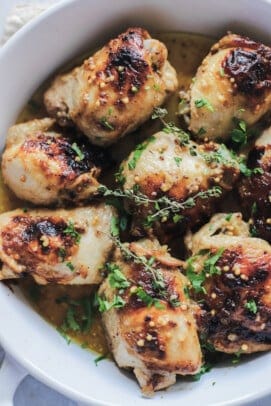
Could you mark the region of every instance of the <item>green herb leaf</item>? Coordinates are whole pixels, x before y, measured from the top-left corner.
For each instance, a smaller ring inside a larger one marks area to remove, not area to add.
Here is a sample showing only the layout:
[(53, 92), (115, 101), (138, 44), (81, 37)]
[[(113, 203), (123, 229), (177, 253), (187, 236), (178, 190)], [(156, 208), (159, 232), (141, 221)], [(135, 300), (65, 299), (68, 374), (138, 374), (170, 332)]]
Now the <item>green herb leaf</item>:
[(204, 375), (204, 374), (209, 372), (212, 368), (212, 365), (210, 363), (206, 363), (202, 365), (199, 372), (197, 374), (193, 375), (193, 380), (198, 381), (201, 379), (202, 375)]
[(118, 218), (113, 216), (111, 220), (111, 224), (110, 231), (112, 236), (115, 237), (119, 236), (119, 222)]
[(202, 127), (198, 130), (197, 135), (199, 136), (203, 135), (207, 132), (205, 128)]
[(174, 157), (174, 159), (178, 167), (180, 167), (180, 163), (182, 162), (182, 158), (178, 157)]
[(61, 327), (58, 327), (57, 330), (62, 337), (64, 338), (68, 345), (71, 343), (71, 338), (64, 332), (66, 331), (63, 331)]
[(196, 108), (199, 108), (206, 107), (210, 112), (214, 112), (214, 109), (210, 102), (206, 99), (204, 98), (199, 99), (195, 100), (195, 104)]
[(248, 135), (247, 126), (245, 121), (236, 117), (234, 117), (233, 120), (235, 127), (230, 133), (232, 141), (240, 146), (244, 145), (247, 143), (248, 139)]
[(209, 253), (207, 258), (203, 264), (203, 268), (200, 273), (195, 271), (194, 262), (198, 257), (202, 255), (206, 255), (206, 250), (202, 250), (197, 254), (189, 258), (186, 262), (187, 265), (186, 270), (186, 275), (190, 281), (195, 292), (196, 293), (200, 293), (202, 292), (206, 294), (206, 289), (202, 286), (205, 281), (207, 273), (211, 275), (220, 274), (221, 272), (219, 268), (217, 268), (216, 264), (224, 252), (224, 248), (220, 248), (215, 254)]
[(136, 294), (139, 299), (148, 307), (154, 306), (159, 309), (164, 309), (165, 307), (158, 298), (154, 298), (145, 291), (142, 287), (138, 287), (135, 292), (132, 293)]
[(82, 152), (77, 144), (77, 143), (74, 142), (71, 146), (72, 150), (73, 149), (77, 156), (79, 161), (82, 161), (83, 160), (85, 156), (83, 152)]
[(225, 216), (225, 220), (229, 222), (231, 220), (233, 213), (229, 213)]
[(141, 156), (143, 152), (147, 147), (150, 143), (154, 142), (157, 139), (153, 136), (151, 136), (144, 142), (138, 145), (137, 146), (133, 153), (133, 155), (131, 159), (128, 163), (128, 167), (130, 171), (131, 170), (135, 169), (137, 163)]
[(107, 358), (107, 354), (103, 355), (101, 355), (94, 359), (94, 362), (96, 366), (97, 366), (99, 362)]
[(125, 289), (130, 286), (130, 283), (122, 272), (120, 268), (117, 264), (111, 263), (106, 263), (105, 267), (109, 275), (109, 278), (108, 276), (110, 286), (117, 289)]
[(115, 130), (114, 126), (110, 123), (109, 124), (108, 118), (104, 116), (104, 118), (103, 116), (100, 120), (101, 125), (106, 129), (111, 130), (109, 131), (113, 131)]
[(124, 166), (121, 164), (119, 168), (119, 171), (115, 173), (115, 178), (116, 182), (117, 182), (121, 185), (123, 185), (125, 183), (126, 179), (124, 175), (123, 176)]
[(251, 208), (251, 214), (253, 215), (257, 213), (257, 204), (258, 203), (254, 202)]
[(104, 312), (108, 311), (113, 308), (120, 308), (124, 307), (126, 303), (122, 298), (122, 297), (118, 295), (114, 295), (113, 300), (114, 301), (110, 302), (104, 298), (98, 295), (96, 295), (96, 300), (95, 300), (97, 304), (99, 312), (103, 313)]
[(67, 262), (66, 265), (73, 273), (75, 269), (75, 268), (73, 264), (71, 262)]
[(62, 247), (61, 246), (58, 250), (58, 255), (61, 259), (63, 263), (64, 261), (64, 260), (66, 257), (66, 249)]
[(248, 300), (245, 304), (245, 308), (250, 312), (254, 314), (256, 314), (258, 310), (257, 305), (254, 299), (252, 299)]
[(64, 230), (63, 232), (68, 235), (75, 240), (75, 243), (78, 244), (80, 243), (81, 237), (80, 233), (76, 231), (75, 226), (73, 222), (74, 221), (70, 221), (69, 220), (68, 225)]

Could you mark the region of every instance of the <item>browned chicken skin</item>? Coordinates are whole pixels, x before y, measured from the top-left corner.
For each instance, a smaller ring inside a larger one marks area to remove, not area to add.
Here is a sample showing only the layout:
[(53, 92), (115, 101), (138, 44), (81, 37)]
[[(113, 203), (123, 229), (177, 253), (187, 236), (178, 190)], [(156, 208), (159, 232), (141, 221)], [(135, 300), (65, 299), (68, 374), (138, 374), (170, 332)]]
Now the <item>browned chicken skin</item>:
[(125, 307), (111, 309), (102, 313), (102, 318), (111, 350), (118, 365), (125, 368), (132, 368), (144, 393), (151, 395), (154, 391), (171, 385), (175, 382), (176, 374), (185, 375), (198, 373), (202, 360), (201, 353), (194, 316), (199, 310), (198, 306), (185, 296), (184, 289), (188, 281), (180, 272), (178, 268), (182, 263), (168, 254), (165, 247), (161, 247), (156, 241), (142, 240), (138, 242), (125, 245), (130, 251), (149, 260), (153, 257), (152, 266), (155, 272), (159, 272), (160, 289), (156, 286), (152, 272), (147, 271), (143, 266), (130, 260), (126, 261), (118, 248), (112, 263), (118, 267), (128, 282), (128, 286), (124, 289), (120, 290), (113, 288), (110, 274), (101, 286), (99, 292), (99, 296), (111, 302), (116, 294), (121, 295)]
[[(139, 192), (151, 199), (167, 198), (181, 204), (190, 199), (196, 199), (185, 208), (166, 216), (161, 220), (158, 216), (153, 223), (158, 233), (160, 226), (163, 230), (167, 226), (174, 227), (173, 220), (174, 214), (181, 216), (179, 224), (192, 226), (203, 220), (202, 216), (212, 214), (215, 205), (227, 191), (231, 190), (239, 175), (239, 164), (234, 160), (226, 147), (212, 142), (199, 145), (192, 141), (182, 142), (179, 134), (169, 133), (162, 131), (155, 134), (130, 154), (120, 167), (123, 181), (123, 187), (125, 191), (138, 189)], [(139, 205), (130, 200), (128, 208), (142, 224), (146, 224), (146, 220), (151, 213), (155, 211), (152, 204)], [(207, 195), (208, 190), (219, 187), (220, 193)], [(135, 155), (140, 149), (140, 156)]]
[[(110, 237), (110, 223), (114, 213), (114, 209), (107, 205), (102, 204), (69, 210), (15, 210), (0, 215), (0, 259), (1, 263), (0, 274), (0, 280), (18, 278), (22, 277), (27, 274), (31, 275), (38, 284), (56, 283), (63, 284), (96, 284), (101, 282), (102, 278), (100, 269), (107, 260), (113, 247), (113, 243)], [(90, 255), (90, 246), (94, 248)]]
[[(216, 350), (228, 353), (249, 353), (267, 350), (271, 349), (271, 247), (266, 241), (256, 238), (250, 238), (247, 224), (242, 221), (241, 213), (235, 213), (230, 217), (225, 214), (217, 214), (194, 235), (187, 238), (187, 245), (193, 256), (187, 263), (187, 272), (191, 271), (192, 265), (194, 274), (204, 274), (202, 289), (194, 293), (196, 300), (202, 300), (202, 307), (204, 311), (199, 318), (198, 323), (201, 333)], [(216, 256), (215, 268), (210, 266), (210, 259)]]
[(191, 114), (190, 129), (198, 136), (208, 137), (210, 139), (230, 139), (231, 131), (236, 125), (236, 119), (243, 119), (250, 127), (263, 117), (271, 108), (271, 48), (253, 41), (248, 38), (233, 34), (228, 34), (212, 47), (210, 52), (199, 67), (194, 81), (191, 86), (190, 93), (190, 106)]
[(249, 155), (248, 164), (251, 169), (259, 168), (257, 173), (243, 179), (239, 187), (239, 191), (241, 198), (241, 202), (246, 212), (246, 214), (250, 216), (250, 227), (253, 235), (264, 239), (271, 243), (271, 128), (268, 128), (256, 142)]
[(62, 126), (73, 123), (96, 145), (108, 145), (115, 142), (124, 135), (132, 131), (149, 118), (154, 108), (161, 105), (169, 94), (177, 89), (177, 77), (174, 69), (167, 60), (167, 50), (164, 44), (152, 38), (146, 30), (139, 28), (131, 28), (114, 39), (84, 62), (82, 66), (76, 68), (70, 73), (57, 76), (45, 94), (44, 99), (48, 113), (57, 119)]
[(4, 181), (20, 199), (29, 201), (37, 205), (60, 205), (64, 203), (75, 203), (79, 204), (88, 200), (96, 192), (99, 185), (97, 179), (106, 160), (106, 154), (97, 147), (89, 145), (87, 141), (74, 136), (71, 131), (61, 132), (55, 126), (55, 120), (48, 118), (38, 119), (15, 125), (9, 129), (2, 161), (2, 170)]

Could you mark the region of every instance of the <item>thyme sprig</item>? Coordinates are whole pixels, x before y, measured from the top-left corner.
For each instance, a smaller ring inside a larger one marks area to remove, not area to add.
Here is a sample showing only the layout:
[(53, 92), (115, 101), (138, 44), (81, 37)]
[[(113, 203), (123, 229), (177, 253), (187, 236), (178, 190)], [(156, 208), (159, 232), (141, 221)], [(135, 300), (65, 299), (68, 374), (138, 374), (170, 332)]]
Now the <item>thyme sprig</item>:
[[(137, 255), (132, 251), (130, 249), (128, 245), (121, 242), (119, 237), (112, 237), (115, 244), (120, 250), (123, 256), (126, 261), (130, 261), (143, 267), (143, 269), (151, 275), (152, 281), (152, 286), (155, 291), (160, 297), (166, 301), (173, 307), (178, 307), (182, 304), (178, 299), (178, 295), (170, 293), (167, 289), (166, 282), (163, 275), (162, 271), (154, 266), (157, 264), (157, 260), (153, 256), (149, 258), (143, 255)], [(157, 306), (159, 300), (154, 299), (151, 303)], [(138, 295), (138, 292), (142, 292), (143, 287), (139, 287), (141, 290), (134, 292)], [(146, 300), (146, 294), (149, 296), (146, 291), (144, 296)], [(142, 299), (142, 297), (139, 298)]]
[(153, 111), (151, 118), (154, 120), (155, 119), (159, 119), (163, 125), (164, 126), (163, 130), (165, 133), (172, 134), (172, 133), (177, 136), (178, 136), (180, 144), (181, 145), (187, 145), (190, 141), (190, 135), (180, 128), (176, 126), (173, 122), (166, 122), (164, 119), (168, 113), (167, 109), (159, 107), (155, 107)]
[(141, 205), (145, 206), (154, 205), (154, 212), (147, 216), (145, 222), (145, 226), (149, 227), (156, 221), (168, 219), (171, 214), (175, 219), (177, 223), (182, 220), (182, 216), (174, 216), (181, 211), (194, 207), (197, 199), (206, 199), (212, 197), (216, 197), (221, 196), (222, 190), (219, 186), (215, 186), (205, 191), (201, 191), (194, 195), (195, 196), (190, 197), (182, 202), (172, 200), (166, 196), (161, 197), (156, 199), (152, 199), (137, 190), (131, 189), (123, 190), (119, 189), (111, 190), (105, 186), (101, 186), (98, 188), (98, 192), (105, 197), (108, 196), (112, 196), (121, 198), (125, 198), (133, 201), (136, 205), (140, 206)]

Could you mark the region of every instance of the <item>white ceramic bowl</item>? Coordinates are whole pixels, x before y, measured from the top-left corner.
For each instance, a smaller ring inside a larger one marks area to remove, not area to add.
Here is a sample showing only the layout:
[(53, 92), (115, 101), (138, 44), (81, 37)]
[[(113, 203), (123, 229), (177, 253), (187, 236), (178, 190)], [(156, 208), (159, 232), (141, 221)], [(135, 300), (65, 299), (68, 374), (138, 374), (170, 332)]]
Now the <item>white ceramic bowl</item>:
[[(104, 40), (130, 26), (142, 26), (152, 31), (168, 31), (181, 30), (219, 36), (229, 30), (251, 35), (251, 37), (271, 42), (271, 4), (261, 0), (141, 0), (120, 0), (116, 1), (104, 0), (69, 0), (60, 3), (18, 32), (0, 52), (0, 79), (1, 83), (0, 102), (0, 149), (4, 146), (5, 135), (9, 126), (14, 122), (19, 111), (40, 83), (58, 67), (85, 48), (103, 44)], [(111, 361), (105, 361), (96, 366), (92, 360), (96, 357), (75, 345), (68, 346), (59, 334), (38, 315), (31, 308), (18, 292), (13, 293), (0, 283), (0, 341), (7, 351), (32, 374), (44, 382), (70, 397), (90, 404), (119, 406), (124, 405), (186, 405), (227, 405), (247, 403), (271, 392), (271, 354), (262, 354), (235, 367), (227, 366), (218, 368), (205, 375), (200, 382), (186, 383), (181, 381), (165, 392), (159, 392), (151, 401), (142, 397), (135, 379), (121, 371)]]

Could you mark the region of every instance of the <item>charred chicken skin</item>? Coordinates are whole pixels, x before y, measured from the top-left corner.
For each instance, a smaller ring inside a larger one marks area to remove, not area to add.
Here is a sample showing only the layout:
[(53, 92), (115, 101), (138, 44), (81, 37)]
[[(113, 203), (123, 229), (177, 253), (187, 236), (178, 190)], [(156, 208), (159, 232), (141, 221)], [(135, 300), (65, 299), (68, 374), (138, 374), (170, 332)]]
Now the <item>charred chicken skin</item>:
[(194, 134), (211, 139), (221, 139), (226, 140), (230, 138), (232, 130), (239, 119), (244, 120), (250, 127), (264, 116), (271, 109), (271, 48), (253, 41), (248, 38), (233, 34), (228, 34), (212, 47), (209, 53), (200, 66), (190, 89), (190, 110), (191, 116), (190, 129)]
[[(99, 290), (99, 301), (116, 304), (108, 310), (103, 308), (102, 318), (110, 347), (116, 362), (120, 367), (132, 369), (144, 393), (150, 395), (156, 390), (168, 387), (174, 383), (177, 375), (185, 375), (194, 374), (199, 371), (202, 361), (201, 353), (194, 316), (199, 310), (198, 306), (185, 296), (184, 290), (188, 282), (185, 276), (180, 273), (182, 262), (170, 256), (165, 247), (160, 246), (157, 241), (143, 240), (136, 243), (124, 244), (126, 255), (117, 248), (113, 261), (108, 267), (109, 273)], [(134, 262), (126, 258), (127, 250), (131, 253), (145, 259), (150, 266)], [(119, 306), (115, 306), (118, 301)]]
[(217, 214), (193, 236), (188, 236), (186, 242), (192, 256), (187, 262), (187, 274), (190, 278), (195, 298), (202, 301), (202, 307), (203, 311), (198, 320), (199, 329), (208, 342), (213, 345), (216, 350), (228, 353), (248, 353), (271, 350), (271, 247), (265, 240), (250, 237), (248, 225), (242, 221), (242, 215), (236, 212), (230, 216), (225, 214)]
[(80, 204), (90, 199), (98, 189), (99, 183), (97, 179), (106, 160), (106, 154), (97, 147), (93, 147), (83, 140), (76, 139), (70, 134), (62, 134), (55, 127), (55, 120), (48, 118), (43, 118), (12, 126), (9, 130), (6, 142), (6, 146), (2, 160), (2, 170), (4, 181), (17, 196), (22, 199), (38, 205), (60, 205), (67, 203)]
[(44, 99), (47, 110), (50, 115), (56, 118), (61, 125), (74, 124), (95, 144), (105, 146), (114, 143), (121, 137), (137, 128), (149, 118), (154, 108), (161, 105), (169, 94), (177, 89), (177, 77), (174, 69), (167, 60), (167, 48), (159, 41), (151, 38), (148, 32), (140, 28), (131, 28), (112, 40), (100, 50), (78, 67), (69, 73), (57, 76), (45, 94)]
[[(38, 284), (56, 283), (63, 284), (99, 284), (102, 280), (100, 269), (107, 260), (113, 246), (110, 236), (110, 222), (113, 216), (114, 210), (109, 206), (102, 204), (101, 205), (70, 210), (27, 210), (17, 210), (0, 215), (0, 257), (1, 263), (0, 280), (19, 278), (27, 274), (32, 276)], [(90, 255), (90, 247), (94, 247)]]

